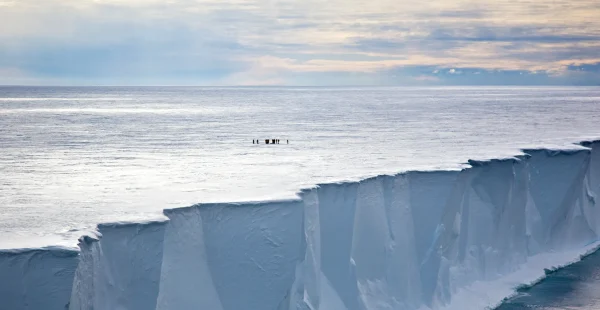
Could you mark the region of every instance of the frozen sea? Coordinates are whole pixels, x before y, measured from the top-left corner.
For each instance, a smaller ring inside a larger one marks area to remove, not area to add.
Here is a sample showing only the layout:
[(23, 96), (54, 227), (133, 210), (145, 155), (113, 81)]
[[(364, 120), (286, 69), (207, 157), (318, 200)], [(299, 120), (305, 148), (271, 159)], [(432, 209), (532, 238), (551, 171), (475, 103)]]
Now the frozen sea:
[[(518, 155), (520, 147), (541, 146), (568, 147), (569, 143), (600, 136), (600, 88), (564, 87), (514, 88), (510, 87), (390, 88), (269, 88), (92, 87), (72, 88), (42, 87), (0, 87), (0, 248), (35, 246), (50, 244), (76, 245), (76, 238), (99, 222), (143, 219), (160, 217), (162, 209), (185, 206), (200, 202), (240, 201), (291, 198), (300, 189), (324, 182), (356, 179), (367, 176), (418, 169), (457, 169), (468, 159), (485, 159)], [(251, 140), (268, 138), (289, 139), (289, 144), (253, 145)]]

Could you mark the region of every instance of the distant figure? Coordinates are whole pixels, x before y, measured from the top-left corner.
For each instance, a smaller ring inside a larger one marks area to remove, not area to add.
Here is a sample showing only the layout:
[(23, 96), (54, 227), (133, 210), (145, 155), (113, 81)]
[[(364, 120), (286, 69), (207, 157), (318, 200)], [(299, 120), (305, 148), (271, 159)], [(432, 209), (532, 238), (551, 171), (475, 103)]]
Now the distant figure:
[(287, 144), (289, 144), (289, 140), (285, 140), (287, 141)]
[(254, 138), (252, 143), (255, 144), (255, 141)]

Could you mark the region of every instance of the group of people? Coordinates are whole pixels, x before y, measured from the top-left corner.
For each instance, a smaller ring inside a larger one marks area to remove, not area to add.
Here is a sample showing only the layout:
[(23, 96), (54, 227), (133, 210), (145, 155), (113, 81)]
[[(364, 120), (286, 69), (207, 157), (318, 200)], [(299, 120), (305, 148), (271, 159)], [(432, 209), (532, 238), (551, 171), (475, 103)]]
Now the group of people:
[[(265, 144), (280, 144), (280, 139), (265, 139)], [(259, 139), (254, 140), (253, 138), (253, 144), (259, 144)], [(286, 140), (286, 143), (289, 144), (289, 140)]]

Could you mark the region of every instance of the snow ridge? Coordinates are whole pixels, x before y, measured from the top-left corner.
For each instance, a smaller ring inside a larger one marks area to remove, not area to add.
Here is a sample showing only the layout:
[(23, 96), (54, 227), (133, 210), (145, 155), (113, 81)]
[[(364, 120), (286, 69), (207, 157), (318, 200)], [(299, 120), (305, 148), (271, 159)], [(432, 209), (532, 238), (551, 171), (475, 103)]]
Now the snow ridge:
[(202, 204), (163, 211), (168, 221), (104, 224), (98, 225), (98, 233), (80, 238), (80, 251), (57, 249), (0, 252), (0, 278), (24, 284), (17, 286), (0, 281), (0, 309), (130, 309), (199, 309), (230, 310), (253, 309), (296, 310), (347, 310), (480, 309), (497, 304), (520, 284), (540, 277), (547, 268), (576, 261), (581, 254), (597, 246), (600, 233), (600, 212), (596, 203), (600, 188), (600, 140), (584, 142), (569, 149), (526, 149), (524, 154), (510, 158), (468, 162), (468, 167), (458, 171), (417, 171), (373, 177), (357, 182), (323, 184), (301, 191), (297, 200), (238, 203)]

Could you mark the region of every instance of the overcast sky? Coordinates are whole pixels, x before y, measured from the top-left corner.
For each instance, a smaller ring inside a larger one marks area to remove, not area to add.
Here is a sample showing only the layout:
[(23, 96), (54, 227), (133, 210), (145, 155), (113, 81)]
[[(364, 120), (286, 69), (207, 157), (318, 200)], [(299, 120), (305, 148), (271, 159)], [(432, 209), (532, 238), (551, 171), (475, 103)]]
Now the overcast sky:
[(292, 1), (253, 0), (0, 0), (0, 84), (21, 85), (462, 85), (480, 84), (539, 85), (600, 85), (600, 0), (432, 0), (428, 1), (384, 0), (296, 0)]

